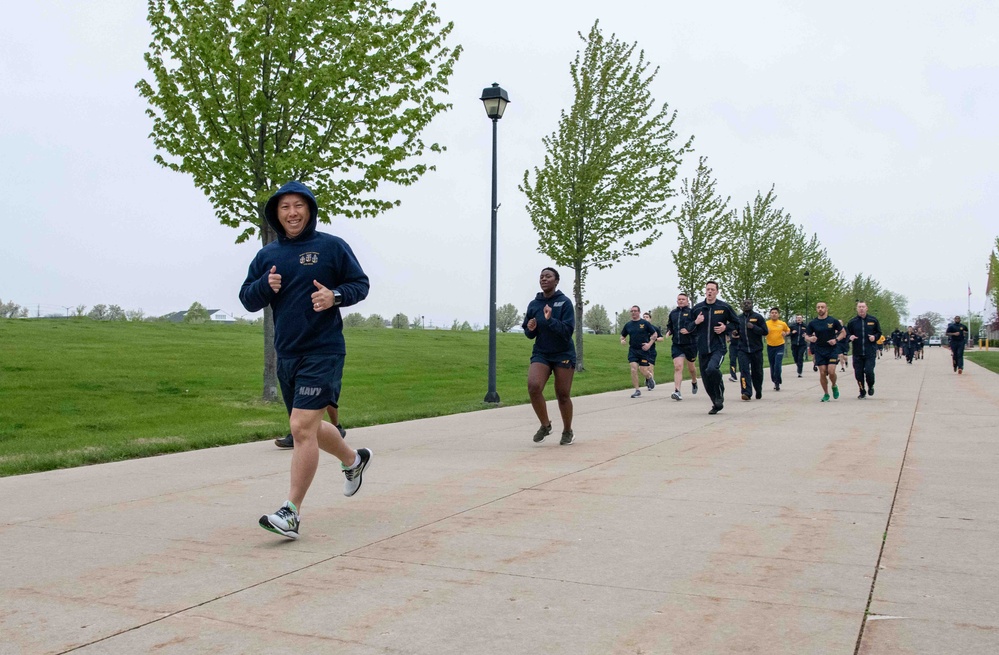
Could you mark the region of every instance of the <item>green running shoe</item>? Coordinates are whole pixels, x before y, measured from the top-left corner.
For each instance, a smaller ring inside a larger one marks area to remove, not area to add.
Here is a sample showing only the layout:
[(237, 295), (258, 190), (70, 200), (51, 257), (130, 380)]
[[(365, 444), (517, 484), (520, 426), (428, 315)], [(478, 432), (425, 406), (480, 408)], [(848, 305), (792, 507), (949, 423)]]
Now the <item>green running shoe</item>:
[(828, 393), (824, 394), (821, 400), (821, 402), (828, 402), (830, 401), (830, 397)]
[(834, 399), (838, 399), (840, 395), (839, 391), (838, 386), (833, 386), (832, 389), (833, 393), (833, 397)]

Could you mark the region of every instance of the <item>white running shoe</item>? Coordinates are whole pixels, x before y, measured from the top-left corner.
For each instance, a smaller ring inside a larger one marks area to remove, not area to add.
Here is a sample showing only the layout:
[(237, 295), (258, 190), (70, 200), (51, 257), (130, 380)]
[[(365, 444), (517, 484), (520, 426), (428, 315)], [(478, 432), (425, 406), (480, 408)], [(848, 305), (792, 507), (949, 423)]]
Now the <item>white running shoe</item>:
[(298, 539), (299, 535), (300, 518), (296, 508), (290, 501), (286, 501), (274, 514), (266, 515), (262, 516), (259, 520), (259, 525), (266, 530), (282, 535), (291, 539)]
[(343, 492), (345, 496), (352, 496), (358, 491), (362, 483), (362, 475), (365, 469), (369, 466), (372, 453), (368, 448), (361, 448), (357, 450), (361, 462), (354, 468), (348, 468), (341, 466), (346, 479)]

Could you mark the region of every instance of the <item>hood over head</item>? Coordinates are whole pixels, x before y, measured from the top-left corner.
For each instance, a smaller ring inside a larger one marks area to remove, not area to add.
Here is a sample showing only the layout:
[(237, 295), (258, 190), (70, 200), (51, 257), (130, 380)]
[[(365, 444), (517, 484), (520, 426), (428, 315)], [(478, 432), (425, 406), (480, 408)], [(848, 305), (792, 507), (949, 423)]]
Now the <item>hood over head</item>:
[(315, 231), (318, 220), (318, 207), (314, 196), (307, 186), (298, 181), (290, 181), (284, 185), (269, 198), (265, 206), (265, 219), (281, 240), (288, 239), (286, 233), (277, 216), (277, 204), (282, 196), (292, 193), (299, 194), (305, 198), (310, 207), (310, 219), (304, 230), (297, 238), (311, 235)]

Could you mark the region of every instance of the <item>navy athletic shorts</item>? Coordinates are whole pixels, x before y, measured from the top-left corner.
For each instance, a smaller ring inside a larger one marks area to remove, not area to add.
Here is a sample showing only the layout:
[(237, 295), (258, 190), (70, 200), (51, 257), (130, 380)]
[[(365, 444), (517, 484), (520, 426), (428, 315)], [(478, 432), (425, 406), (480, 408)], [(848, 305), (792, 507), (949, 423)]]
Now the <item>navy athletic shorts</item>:
[(576, 365), (576, 362), (574, 358), (560, 358), (552, 359), (544, 355), (532, 355), (530, 362), (543, 364), (553, 369), (556, 368), (568, 368), (575, 369)]
[(293, 408), (312, 410), (324, 409), (328, 406), (338, 407), (338, 400), (341, 389), (345, 354), (331, 355), (327, 354), (290, 358), (279, 358), (277, 364), (277, 374), (283, 397), (289, 416)]
[(671, 348), (671, 358), (675, 359), (682, 356), (686, 358), (686, 360), (692, 362), (696, 361), (697, 355), (697, 351), (696, 344), (682, 345), (673, 344)]
[(650, 365), (649, 357), (647, 351), (633, 349), (629, 349), (628, 356), (628, 362), (637, 362), (642, 368)]

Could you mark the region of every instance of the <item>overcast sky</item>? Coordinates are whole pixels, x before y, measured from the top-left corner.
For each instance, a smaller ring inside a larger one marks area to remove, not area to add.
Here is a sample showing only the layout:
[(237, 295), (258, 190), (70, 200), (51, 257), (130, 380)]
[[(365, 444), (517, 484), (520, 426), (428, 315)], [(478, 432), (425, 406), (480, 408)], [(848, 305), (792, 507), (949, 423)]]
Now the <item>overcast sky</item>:
[[(321, 227), (348, 240), (371, 279), (371, 294), (356, 310), (390, 317), (399, 311), (444, 326), (456, 319), (488, 323), (489, 258), (490, 124), (478, 99), (483, 87), (498, 81), (513, 100), (499, 126), (499, 221), (498, 304), (512, 302), (522, 310), (538, 290), (538, 272), (550, 262), (541, 254), (517, 184), (543, 157), (541, 138), (555, 130), (560, 111), (572, 103), (569, 65), (594, 20), (626, 42), (635, 42), (661, 70), (652, 93), (679, 112), (675, 127), (681, 136), (695, 135), (695, 153), (684, 162), (680, 177), (691, 177), (698, 156), (707, 156), (721, 191), (738, 208), (774, 183), (780, 206), (825, 244), (832, 260), (847, 278), (861, 271), (909, 299), (911, 316), (930, 310), (950, 315), (967, 311), (969, 283), (975, 312), (985, 307), (986, 262), (999, 228), (999, 2), (848, 2), (844, 3), (507, 0), (499, 3), (437, 0), (439, 16), (456, 24), (450, 42), (465, 48), (449, 87), (453, 109), (437, 119), (426, 136), (449, 149), (430, 160), (439, 168), (411, 188), (384, 188), (383, 196), (400, 198), (403, 204), (381, 217)], [(148, 74), (142, 56), (150, 42), (145, 3), (138, 0), (31, 0), (6, 7), (0, 29), (0, 191), (3, 195), (0, 298), (55, 314), (77, 305), (114, 304), (156, 315), (186, 308), (194, 301), (245, 316), (237, 293), (259, 243), (234, 244), (238, 231), (219, 224), (207, 200), (188, 177), (155, 165), (150, 120), (133, 85)], [(630, 305), (673, 304), (677, 289), (672, 226), (661, 241), (610, 269), (589, 274), (586, 298), (613, 313)], [(571, 296), (572, 273), (563, 269), (561, 288)]]

